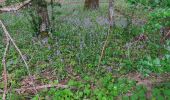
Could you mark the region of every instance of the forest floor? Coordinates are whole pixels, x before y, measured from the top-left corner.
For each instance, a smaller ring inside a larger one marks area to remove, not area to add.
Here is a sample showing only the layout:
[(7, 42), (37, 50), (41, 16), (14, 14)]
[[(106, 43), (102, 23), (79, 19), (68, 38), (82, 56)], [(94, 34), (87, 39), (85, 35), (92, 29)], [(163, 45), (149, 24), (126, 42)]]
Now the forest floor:
[[(108, 19), (108, 4), (103, 2), (98, 10), (90, 11), (83, 9), (83, 3), (63, 4), (62, 7), (55, 7), (54, 13), (55, 17), (52, 23), (55, 30), (49, 38), (48, 43), (43, 45), (40, 40), (33, 36), (34, 32), (29, 21), (30, 17), (26, 9), (13, 13), (5, 13), (0, 15), (0, 17), (7, 27), (9, 32), (22, 52), (26, 61), (27, 61), (31, 72), (31, 77), (34, 83), (33, 84), (30, 78), (21, 58), (18, 54), (13, 46), (10, 48), (7, 61), (8, 79), (8, 94), (7, 96), (8, 100), (26, 100), (30, 99), (35, 100), (57, 100), (88, 99), (111, 100), (115, 99), (132, 100), (144, 100), (149, 98), (155, 100), (166, 100), (170, 99), (170, 53), (168, 40), (163, 44), (160, 43), (161, 36), (158, 31), (156, 32), (151, 32), (151, 28), (146, 30), (146, 27), (151, 26), (149, 23), (150, 13), (154, 12), (155, 9), (146, 9), (145, 7), (141, 6), (136, 7), (130, 6), (123, 0), (117, 0), (116, 4), (115, 26), (109, 35), (109, 37), (101, 63), (99, 65), (99, 59), (101, 56), (101, 52), (109, 30)], [(3, 38), (4, 36), (2, 30), (0, 30), (0, 40), (3, 40), (0, 44), (0, 55), (3, 55), (4, 49), (5, 47)], [(2, 76), (0, 78), (0, 96), (3, 92), (3, 87), (4, 85)], [(0, 67), (0, 72), (2, 72), (4, 68)], [(51, 12), (50, 7), (49, 8), (49, 12)]]

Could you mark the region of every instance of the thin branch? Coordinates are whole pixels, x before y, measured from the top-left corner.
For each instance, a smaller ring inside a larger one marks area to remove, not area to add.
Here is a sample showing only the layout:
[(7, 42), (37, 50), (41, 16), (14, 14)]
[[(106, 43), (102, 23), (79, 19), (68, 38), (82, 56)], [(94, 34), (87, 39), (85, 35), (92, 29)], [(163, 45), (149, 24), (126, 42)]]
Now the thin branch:
[(68, 86), (67, 85), (57, 84), (55, 85), (49, 84), (45, 85), (44, 85), (33, 87), (25, 87), (20, 89), (16, 89), (14, 90), (18, 93), (24, 93), (26, 91), (33, 90), (35, 88), (37, 90), (48, 88), (56, 87), (57, 88), (68, 88)]
[(7, 55), (10, 45), (10, 41), (7, 35), (5, 36), (6, 38), (6, 46), (3, 57), (2, 61), (3, 67), (4, 68), (3, 71), (3, 76), (2, 74), (3, 77), (4, 85), (3, 98), (1, 99), (6, 100), (7, 88), (7, 81), (8, 83), (7, 78), (7, 74), (6, 63), (6, 59)]
[(20, 9), (31, 2), (33, 0), (26, 0), (26, 1), (19, 3), (9, 6), (1, 8), (0, 9), (0, 13), (3, 12), (5, 12), (16, 11)]
[(114, 0), (109, 0), (109, 9), (108, 7), (109, 11), (108, 15), (109, 19), (109, 27), (106, 39), (103, 46), (100, 57), (98, 63), (98, 69), (101, 63), (102, 59), (103, 58), (106, 47), (109, 40), (110, 34), (112, 31), (111, 31), (114, 24), (114, 16), (113, 18), (114, 14), (114, 7), (113, 6)]
[[(33, 84), (33, 87), (35, 87), (34, 81), (33, 80), (31, 76), (31, 71), (30, 73), (29, 67), (25, 59), (24, 58), (23, 54), (22, 53), (16, 44), (13, 39), (10, 35), (2, 21), (0, 19), (0, 23), (2, 26), (3, 30), (10, 40), (18, 52), (22, 59), (25, 65), (30, 78)], [(36, 89), (35, 90), (36, 92)]]

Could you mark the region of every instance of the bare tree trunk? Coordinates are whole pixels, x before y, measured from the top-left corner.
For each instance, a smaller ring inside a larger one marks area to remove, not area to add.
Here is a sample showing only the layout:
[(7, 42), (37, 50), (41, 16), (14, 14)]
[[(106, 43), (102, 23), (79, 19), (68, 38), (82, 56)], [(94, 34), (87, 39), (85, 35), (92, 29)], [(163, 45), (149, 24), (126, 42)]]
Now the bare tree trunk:
[(44, 0), (35, 0), (33, 1), (33, 5), (35, 8), (36, 12), (38, 16), (38, 26), (37, 24), (38, 30), (38, 34), (44, 38), (45, 37), (47, 37), (50, 29), (50, 24), (48, 12), (47, 6), (47, 2)]
[(99, 0), (85, 0), (85, 6), (84, 4), (85, 9), (95, 9), (99, 8)]
[(109, 20), (109, 25), (111, 29), (113, 27), (115, 23), (114, 22), (114, 13), (115, 15), (114, 8), (114, 0), (109, 0), (109, 16), (108, 14)]

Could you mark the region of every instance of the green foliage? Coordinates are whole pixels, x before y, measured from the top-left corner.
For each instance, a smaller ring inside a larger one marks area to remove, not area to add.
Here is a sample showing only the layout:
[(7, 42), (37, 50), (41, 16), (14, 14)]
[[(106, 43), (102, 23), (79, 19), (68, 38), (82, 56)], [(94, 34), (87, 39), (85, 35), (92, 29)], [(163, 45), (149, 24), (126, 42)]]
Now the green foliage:
[[(170, 42), (167, 40), (165, 45), (160, 45), (159, 42), (160, 36), (155, 34), (162, 27), (170, 26), (169, 18), (170, 10), (167, 6), (163, 7), (163, 3), (159, 0), (155, 0), (151, 3), (152, 0), (127, 0), (131, 3), (124, 2), (124, 0), (118, 0), (116, 3), (116, 7), (122, 4), (120, 8), (126, 15), (131, 14), (135, 14), (132, 16), (138, 17), (147, 21), (146, 25), (137, 26), (133, 24), (124, 29), (121, 27), (115, 27), (109, 38), (102, 60), (101, 64), (98, 68), (98, 63), (106, 36), (108, 29), (107, 18), (108, 6), (104, 3), (99, 10), (91, 11), (84, 11), (82, 5), (74, 6), (70, 5), (66, 5), (61, 8), (54, 6), (54, 16), (53, 23), (57, 24), (53, 26), (54, 28), (53, 37), (49, 39), (49, 42), (47, 46), (43, 46), (38, 39), (34, 38), (32, 34), (36, 34), (37, 30), (38, 20), (35, 9), (31, 8), (22, 10), (14, 15), (8, 14), (2, 14), (1, 16), (10, 33), (15, 40), (24, 55), (28, 55), (29, 59), (27, 59), (32, 74), (36, 76), (36, 80), (37, 84), (54, 84), (63, 83), (69, 86), (69, 88), (63, 89), (57, 89), (54, 87), (41, 90), (35, 95), (26, 94), (20, 95), (12, 91), (8, 95), (9, 100), (21, 99), (44, 100), (42, 99), (51, 100), (72, 100), (76, 99), (111, 100), (122, 98), (124, 100), (139, 100), (146, 99), (145, 95), (147, 90), (144, 86), (137, 86), (135, 82), (129, 79), (122, 77), (129, 72), (139, 72), (148, 77), (150, 73), (164, 73), (170, 71), (170, 63), (169, 46)], [(28, 74), (20, 57), (12, 45), (7, 58), (7, 67), (10, 82), (8, 84), (12, 89), (21, 87), (21, 82)], [(159, 88), (153, 89), (153, 99), (169, 99), (169, 89), (163, 85)], [(134, 38), (143, 33), (149, 39), (137, 41)], [(0, 42), (0, 54), (3, 56), (4, 46), (3, 42)], [(0, 88), (2, 89), (4, 85), (0, 79)], [(2, 30), (0, 30), (0, 41), (2, 38)], [(30, 13), (34, 15), (34, 18), (30, 17)], [(31, 22), (35, 17), (35, 23)], [(0, 72), (4, 69), (0, 66)], [(130, 92), (132, 96), (126, 96)], [(102, 26), (98, 23), (103, 21)], [(127, 48), (126, 44), (130, 44)], [(137, 6), (132, 4), (132, 3), (137, 4)], [(150, 8), (152, 5), (152, 11)]]
[(107, 75), (103, 77), (100, 81), (97, 82), (99, 83), (95, 85), (98, 87), (92, 87), (92, 83), (90, 83), (84, 80), (84, 82), (72, 80), (69, 81), (68, 84), (71, 88), (69, 89), (58, 89), (52, 88), (48, 91), (40, 92), (41, 93), (37, 95), (33, 98), (36, 100), (38, 99), (38, 97), (44, 99), (51, 99), (53, 100), (58, 99), (62, 100), (69, 99), (67, 100), (74, 99), (93, 99), (108, 100), (112, 100), (118, 96), (123, 94), (127, 92), (133, 85), (134, 87), (134, 82), (130, 81), (126, 79), (117, 79), (112, 77), (111, 74), (107, 74)]
[(142, 60), (137, 63), (138, 66), (137, 67), (138, 70), (146, 75), (147, 74), (152, 73), (150, 72), (155, 72), (159, 73), (163, 71), (163, 66), (161, 66), (161, 62), (159, 58), (151, 59), (153, 58), (148, 57), (147, 58)]
[[(138, 62), (134, 62), (134, 63), (128, 60), (125, 60), (123, 64), (121, 65), (126, 66), (126, 70), (130, 71), (135, 69), (139, 71), (141, 73), (147, 76), (150, 74), (148, 73), (157, 73), (170, 72), (170, 61), (169, 61), (170, 59), (169, 54), (165, 54), (163, 58), (153, 58), (149, 56), (146, 57), (137, 61)], [(134, 67), (132, 66), (137, 65)]]
[(169, 99), (170, 97), (170, 90), (168, 88), (164, 88), (159, 87), (155, 88), (152, 90), (152, 95), (153, 93), (152, 98), (154, 99), (158, 99), (162, 100)]
[(142, 100), (146, 100), (146, 89), (142, 86), (137, 86), (133, 94), (133, 95), (130, 96), (131, 100), (138, 100), (138, 99)]
[(155, 9), (151, 14), (150, 12), (148, 25), (147, 28), (148, 31), (149, 29), (153, 31), (151, 32), (159, 30), (163, 27), (170, 26), (170, 20), (169, 22), (170, 18), (169, 15), (170, 17), (170, 9), (168, 8), (158, 8), (160, 9)]
[(129, 3), (134, 4), (141, 4), (146, 6), (157, 7), (159, 6), (164, 7), (169, 7), (170, 5), (170, 1), (168, 0), (127, 0)]
[(9, 5), (17, 3), (24, 1), (25, 0), (5, 0), (6, 5)]

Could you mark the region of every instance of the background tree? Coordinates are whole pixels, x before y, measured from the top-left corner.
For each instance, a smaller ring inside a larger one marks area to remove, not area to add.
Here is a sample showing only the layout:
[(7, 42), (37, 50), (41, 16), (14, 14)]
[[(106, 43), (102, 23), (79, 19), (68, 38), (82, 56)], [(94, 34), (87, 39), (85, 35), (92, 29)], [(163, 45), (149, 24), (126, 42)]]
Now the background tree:
[[(33, 0), (32, 3), (34, 5), (32, 5), (36, 12), (36, 15), (30, 14), (32, 18), (32, 21), (34, 25), (34, 28), (35, 26), (37, 30), (35, 30), (39, 32), (38, 33), (37, 35), (40, 35), (44, 37), (48, 36), (48, 35), (50, 28), (50, 23), (48, 14), (47, 3), (45, 0)], [(38, 17), (35, 16), (37, 15)], [(36, 19), (37, 18), (39, 19)]]
[(95, 9), (99, 8), (99, 0), (85, 0), (85, 6), (84, 4), (85, 8), (86, 9)]

